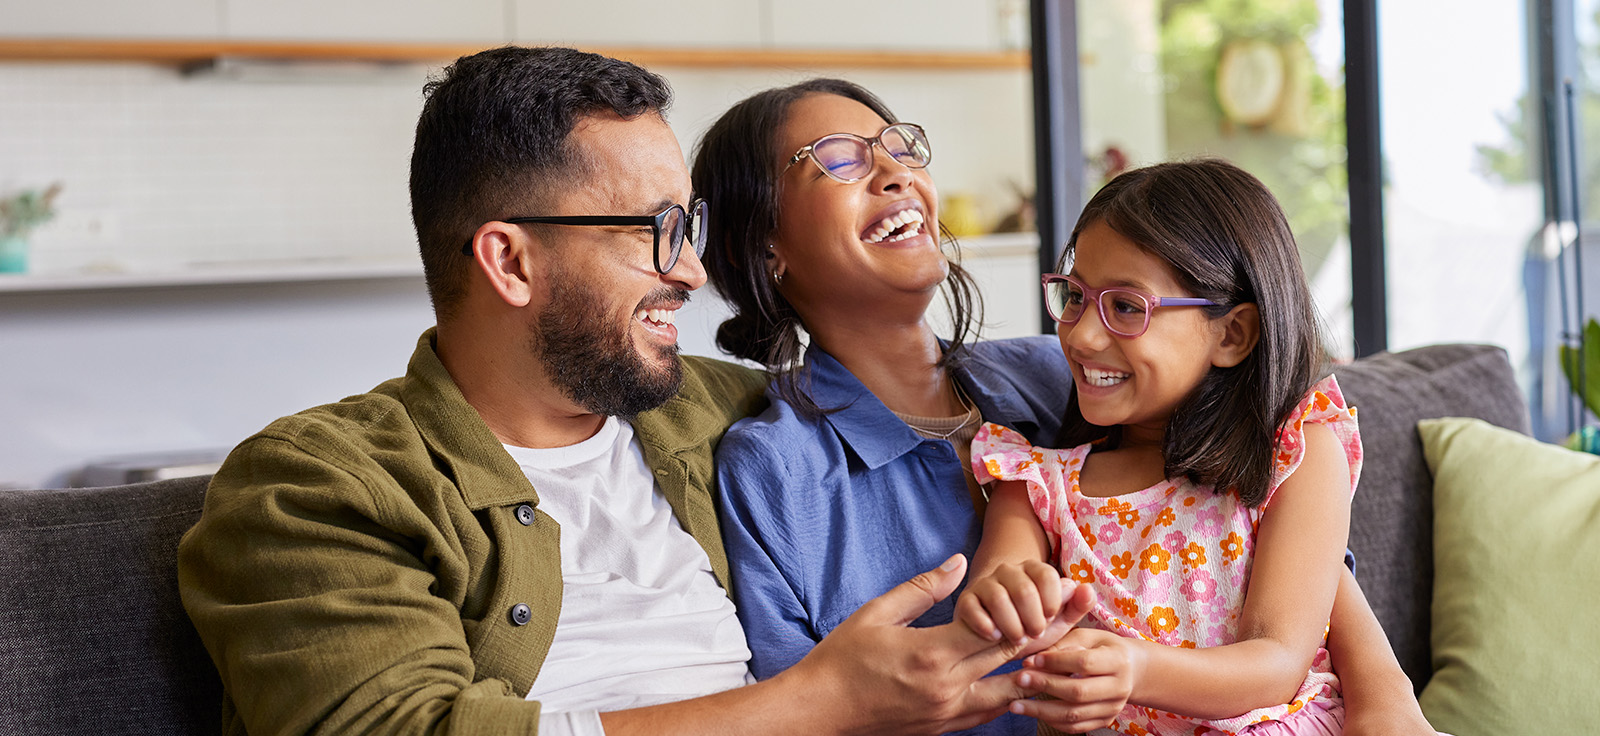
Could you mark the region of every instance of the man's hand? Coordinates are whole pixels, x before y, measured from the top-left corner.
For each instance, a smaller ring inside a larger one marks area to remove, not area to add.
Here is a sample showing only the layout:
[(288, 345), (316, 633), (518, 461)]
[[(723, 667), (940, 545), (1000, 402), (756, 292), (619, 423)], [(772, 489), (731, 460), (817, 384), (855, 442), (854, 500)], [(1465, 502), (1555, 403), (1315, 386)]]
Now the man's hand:
[(1061, 607), (1065, 582), (1055, 567), (1038, 560), (1001, 564), (987, 575), (969, 582), (956, 604), (955, 615), (977, 634), (992, 641), (1005, 639), (1018, 644), (1026, 644), (1029, 638), (1040, 636)]
[(1030, 696), (1012, 677), (984, 677), (1005, 662), (1043, 649), (1062, 637), (1092, 606), (1093, 594), (1076, 591), (1041, 634), (1024, 648), (1011, 641), (993, 642), (978, 636), (960, 622), (926, 628), (910, 628), (908, 624), (956, 588), (966, 571), (966, 558), (957, 554), (937, 569), (924, 573), (869, 602), (829, 634), (803, 660), (773, 679), (804, 693), (821, 718), (815, 731), (831, 733), (866, 733), (932, 734), (972, 727), (1002, 715), (1014, 700)]

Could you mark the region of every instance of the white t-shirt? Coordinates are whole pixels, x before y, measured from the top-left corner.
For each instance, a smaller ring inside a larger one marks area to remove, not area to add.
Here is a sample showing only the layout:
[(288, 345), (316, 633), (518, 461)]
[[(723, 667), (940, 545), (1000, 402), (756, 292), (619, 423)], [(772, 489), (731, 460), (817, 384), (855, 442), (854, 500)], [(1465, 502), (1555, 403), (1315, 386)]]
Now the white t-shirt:
[(681, 526), (655, 483), (630, 424), (609, 417), (595, 436), (569, 447), (542, 449), (505, 446), (539, 494), (538, 509), (559, 523), (563, 597), (555, 638), (527, 699), (541, 701), (543, 713), (567, 715), (542, 721), (540, 729), (567, 730), (557, 724), (591, 723), (598, 733), (598, 712), (665, 703), (730, 689), (753, 681), (748, 669), (750, 653), (732, 601), (715, 580), (706, 552)]

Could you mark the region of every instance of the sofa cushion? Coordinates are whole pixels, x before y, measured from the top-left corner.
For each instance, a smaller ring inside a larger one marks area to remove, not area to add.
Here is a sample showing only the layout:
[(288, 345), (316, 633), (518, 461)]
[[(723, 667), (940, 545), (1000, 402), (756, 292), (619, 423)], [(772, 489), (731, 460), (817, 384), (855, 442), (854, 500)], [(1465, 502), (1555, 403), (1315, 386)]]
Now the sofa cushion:
[(1431, 676), (1429, 603), (1433, 586), (1433, 521), (1432, 482), (1416, 430), (1418, 420), (1450, 416), (1478, 418), (1526, 434), (1529, 430), (1528, 410), (1504, 350), (1494, 346), (1450, 344), (1375, 355), (1336, 368), (1334, 372), (1349, 403), (1356, 407), (1366, 457), (1352, 508), (1350, 547), (1356, 557), (1356, 576), (1394, 648), (1401, 665), (1419, 691)]
[(1432, 726), (1457, 736), (1585, 730), (1593, 726), (1600, 680), (1593, 653), (1600, 652), (1600, 627), (1595, 627), (1593, 612), (1600, 607), (1600, 470), (1600, 457), (1548, 444), (1471, 419), (1424, 420), (1418, 427), (1434, 475), (1436, 568), (1434, 585), (1432, 649), (1436, 672), (1419, 699)]
[(0, 693), (0, 732), (36, 734), (191, 734), (221, 731), (221, 690), (219, 678), (180, 603), (175, 571), (178, 538), (199, 518), (208, 478), (197, 477), (107, 488), (0, 491), (0, 558), (6, 561), (5, 575), (0, 576)]

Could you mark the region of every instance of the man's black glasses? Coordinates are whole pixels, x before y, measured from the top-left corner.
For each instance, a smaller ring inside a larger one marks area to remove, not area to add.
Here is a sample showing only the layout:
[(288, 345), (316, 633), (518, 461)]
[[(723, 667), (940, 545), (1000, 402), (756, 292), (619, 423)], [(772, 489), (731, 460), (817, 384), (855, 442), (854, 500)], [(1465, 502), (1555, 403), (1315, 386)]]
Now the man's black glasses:
[[(589, 226), (648, 225), (652, 228), (654, 265), (659, 274), (667, 274), (678, 262), (685, 239), (689, 240), (697, 257), (703, 256), (705, 241), (705, 225), (708, 214), (708, 207), (704, 200), (697, 199), (690, 203), (688, 210), (676, 203), (654, 216), (627, 216), (593, 215), (517, 217), (499, 220), (509, 224), (550, 224), (568, 226)], [(664, 259), (661, 246), (664, 232), (669, 246)], [(472, 244), (470, 240), (463, 247), (463, 254), (472, 255)]]

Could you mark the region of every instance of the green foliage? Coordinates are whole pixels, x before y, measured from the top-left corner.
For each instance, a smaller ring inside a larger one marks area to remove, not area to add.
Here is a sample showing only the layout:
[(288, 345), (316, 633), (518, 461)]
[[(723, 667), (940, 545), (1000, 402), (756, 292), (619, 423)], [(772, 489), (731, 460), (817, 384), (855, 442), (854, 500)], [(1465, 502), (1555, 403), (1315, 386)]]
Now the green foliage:
[(1320, 74), (1310, 73), (1309, 108), (1305, 135), (1290, 136), (1265, 130), (1240, 129), (1225, 118), (1216, 95), (1216, 75), (1221, 50), (1230, 40), (1257, 39), (1282, 44), (1298, 44), (1317, 31), (1322, 22), (1316, 0), (1163, 0), (1161, 4), (1161, 57), (1166, 86), (1165, 102), (1168, 155), (1174, 158), (1205, 155), (1227, 158), (1260, 178), (1280, 201), (1297, 239), (1309, 275), (1314, 274), (1334, 244), (1348, 230), (1348, 195), (1342, 79), (1331, 83)]
[(1560, 346), (1560, 361), (1569, 385), (1595, 415), (1600, 415), (1600, 323), (1594, 318), (1590, 318), (1584, 328), (1582, 359), (1584, 391), (1579, 390), (1578, 368), (1580, 361), (1578, 349), (1565, 345)]
[(59, 184), (55, 184), (44, 190), (25, 190), (8, 197), (0, 198), (0, 237), (25, 237), (36, 227), (51, 219), (54, 214), (53, 203), (61, 188)]
[[(1497, 115), (1508, 140), (1502, 145), (1476, 145), (1478, 170), (1503, 183), (1524, 183), (1536, 180), (1540, 175), (1538, 159), (1539, 131), (1542, 127), (1536, 93), (1524, 93), (1514, 110)], [(1600, 44), (1581, 44), (1578, 51), (1580, 72), (1575, 82), (1576, 120), (1579, 150), (1592, 152), (1580, 163), (1581, 211), (1587, 220), (1600, 215), (1600, 156), (1592, 153), (1600, 143)], [(1589, 17), (1592, 24), (1600, 29), (1600, 10)]]

